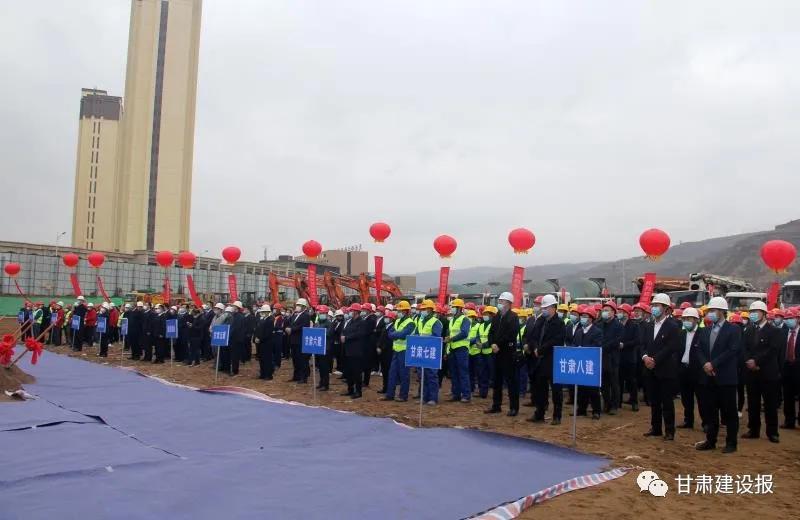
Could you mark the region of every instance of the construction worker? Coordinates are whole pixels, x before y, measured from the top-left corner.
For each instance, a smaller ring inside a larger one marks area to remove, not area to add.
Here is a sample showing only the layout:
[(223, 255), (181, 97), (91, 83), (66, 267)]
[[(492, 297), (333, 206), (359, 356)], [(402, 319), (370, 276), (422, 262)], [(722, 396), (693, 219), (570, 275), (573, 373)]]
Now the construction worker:
[(110, 307), (107, 302), (103, 302), (98, 312), (98, 318), (104, 318), (106, 322), (106, 330), (104, 333), (100, 333), (99, 339), (100, 343), (100, 349), (98, 355), (100, 357), (108, 357), (108, 348), (111, 337), (109, 330), (110, 324)]
[(43, 303), (38, 301), (34, 303), (34, 308), (32, 316), (33, 322), (33, 330), (32, 332), (33, 338), (37, 338), (41, 333), (43, 329), (44, 318)]
[(535, 374), (538, 369), (538, 359), (535, 359), (525, 353), (527, 344), (526, 334), (528, 330), (532, 330), (533, 324), (535, 322), (534, 309), (529, 309), (522, 308), (511, 310), (518, 315), (520, 326), (517, 345), (520, 357), (519, 376), (519, 384), (520, 398), (524, 397), (527, 391), (530, 390), (530, 402), (523, 406), (530, 407), (535, 406), (533, 387), (533, 382), (535, 378)]
[[(435, 314), (436, 306), (432, 300), (424, 300), (418, 307), (420, 314), (417, 327), (417, 334), (421, 336), (430, 336), (441, 337), (443, 328), (442, 324)], [(428, 405), (434, 406), (438, 403), (439, 395), (439, 381), (438, 374), (433, 370), (423, 370), (424, 378), (424, 392), (422, 396), (423, 402)]]
[(409, 369), (405, 364), (406, 345), (407, 337), (415, 333), (416, 329), (416, 323), (410, 312), (412, 308), (407, 301), (400, 301), (395, 308), (397, 317), (388, 330), (388, 336), (392, 343), (393, 354), (388, 376), (388, 381), (385, 395), (381, 400), (391, 401), (395, 399), (395, 388), (400, 383), (400, 390), (397, 400), (404, 402), (408, 400), (408, 396), (410, 384), (410, 376)]
[(488, 392), (493, 375), (494, 369), (494, 356), (489, 339), (493, 319), (497, 313), (497, 308), (493, 306), (486, 306), (482, 312), (481, 322), (478, 329), (478, 344), (480, 351), (480, 355), (478, 359), (478, 367), (477, 371), (478, 389), (479, 396), (485, 400), (488, 396)]
[(533, 304), (533, 308), (531, 313), (525, 313), (528, 318), (532, 316), (535, 320), (540, 316), (543, 297), (544, 296), (540, 295), (534, 298)]
[(508, 387), (510, 409), (507, 415), (512, 417), (518, 415), (519, 409), (518, 366), (519, 355), (516, 347), (520, 325), (517, 317), (511, 310), (511, 306), (514, 299), (512, 293), (504, 292), (498, 298), (498, 311), (493, 320), (489, 336), (489, 342), (495, 357), (493, 388), (493, 404), (485, 413), (492, 414), (501, 412), (503, 387), (504, 381)]
[(52, 343), (56, 346), (61, 346), (62, 342), (62, 331), (65, 324), (65, 314), (63, 301), (58, 301), (55, 306), (52, 312), (56, 315), (56, 319), (53, 323)]
[(682, 351), (680, 343), (680, 329), (675, 320), (670, 317), (671, 301), (667, 294), (659, 293), (654, 296), (651, 302), (651, 311), (654, 321), (644, 331), (642, 359), (646, 369), (645, 376), (648, 383), (648, 394), (651, 410), (651, 429), (643, 435), (647, 437), (655, 436), (662, 437), (667, 441), (673, 441), (675, 434), (675, 417), (674, 398), (678, 390), (678, 372), (677, 361)]
[(463, 404), (471, 401), (469, 361), (470, 334), (472, 323), (463, 312), (465, 303), (462, 299), (456, 298), (449, 304), (452, 311), (448, 328), (450, 336), (444, 338), (449, 350), (448, 359), (451, 381), (451, 402), (461, 401)]
[(467, 308), (465, 312), (467, 318), (470, 322), (469, 345), (468, 349), (469, 355), (469, 368), (470, 390), (470, 395), (474, 394), (477, 384), (477, 373), (480, 354), (480, 350), (478, 334), (480, 324), (476, 310)]
[(569, 318), (568, 315), (569, 311), (569, 307), (566, 303), (558, 304), (557, 311), (557, 316), (566, 326), (569, 322)]

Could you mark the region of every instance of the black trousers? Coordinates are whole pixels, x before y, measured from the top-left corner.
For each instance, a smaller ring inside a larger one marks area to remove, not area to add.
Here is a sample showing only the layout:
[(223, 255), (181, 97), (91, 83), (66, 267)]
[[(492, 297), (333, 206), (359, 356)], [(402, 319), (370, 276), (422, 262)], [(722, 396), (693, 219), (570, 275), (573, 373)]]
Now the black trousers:
[(674, 397), (676, 393), (677, 380), (670, 378), (658, 378), (653, 374), (649, 374), (647, 378), (648, 382), (648, 394), (651, 410), (651, 427), (654, 432), (663, 432), (667, 434), (675, 434), (675, 418)]
[(315, 361), (319, 374), (319, 381), (318, 386), (321, 388), (328, 388), (329, 386), (330, 377), (332, 361), (332, 357), (331, 353), (326, 355), (316, 355)]
[(153, 339), (151, 335), (143, 335), (141, 344), (143, 352), (143, 361), (152, 361), (153, 357), (153, 348), (155, 340)]
[(199, 337), (189, 339), (189, 350), (188, 354), (187, 363), (200, 363), (202, 348), (203, 339)]
[(99, 355), (103, 357), (107, 357), (108, 353), (108, 349), (110, 338), (108, 334), (100, 334), (100, 350)]
[(157, 362), (162, 362), (169, 358), (171, 354), (170, 349), (170, 344), (168, 339), (164, 338), (157, 338), (155, 341), (155, 347), (156, 351), (155, 354)]
[(55, 327), (51, 330), (53, 330), (52, 337), (52, 341), (55, 346), (61, 346), (62, 342), (62, 329), (59, 327)]
[(689, 366), (680, 365), (679, 374), (679, 385), (681, 400), (684, 411), (684, 423), (693, 427), (695, 415), (695, 396), (697, 388), (697, 374), (691, 370)]
[(784, 421), (787, 426), (795, 426), (797, 421), (798, 413), (798, 401), (800, 401), (800, 361), (796, 361), (791, 365), (785, 362), (784, 367), (782, 385), (783, 386), (784, 408)]
[(509, 402), (510, 410), (519, 411), (519, 386), (518, 365), (515, 361), (512, 354), (504, 353), (497, 355), (495, 363), (492, 400), (493, 399), (493, 408), (500, 408), (502, 404), (503, 383), (506, 382), (509, 395)]
[[(620, 364), (620, 385), (625, 387), (629, 393), (629, 400), (631, 404), (638, 404), (638, 372), (637, 363), (635, 362), (622, 361)], [(622, 389), (621, 387), (620, 396), (620, 407), (622, 403)]]
[(242, 351), (241, 362), (249, 362), (252, 358), (252, 336), (249, 335), (245, 337), (242, 347)]
[(385, 346), (381, 348), (381, 353), (379, 354), (380, 370), (382, 377), (382, 393), (387, 391), (389, 375), (393, 354), (393, 350), (392, 346)]
[(761, 419), (762, 399), (764, 410), (764, 419), (766, 426), (766, 432), (767, 436), (778, 436), (778, 396), (780, 381), (763, 381), (756, 378), (746, 383), (747, 395), (748, 421), (748, 430), (756, 435), (760, 435), (761, 427)]
[(535, 417), (543, 420), (548, 404), (548, 392), (552, 393), (553, 406), (553, 419), (561, 419), (562, 413), (563, 392), (561, 384), (554, 384), (552, 380), (552, 376), (540, 369), (536, 375), (533, 387), (533, 398), (535, 395), (535, 404), (536, 406)]
[(697, 385), (697, 396), (701, 419), (705, 425), (706, 433), (706, 441), (710, 444), (716, 446), (720, 423), (720, 413), (726, 425), (726, 446), (736, 446), (737, 442), (739, 426), (739, 420), (737, 406), (737, 385), (717, 385), (712, 382), (705, 385)]
[(369, 345), (367, 349), (366, 355), (364, 359), (363, 374), (363, 386), (369, 387), (370, 381), (371, 373), (376, 363), (376, 359), (377, 355), (375, 346)]
[(239, 372), (239, 366), (241, 358), (242, 346), (241, 340), (238, 342), (234, 342), (228, 349), (230, 353), (230, 368), (229, 373), (232, 375), (237, 375)]
[(291, 350), (294, 369), (293, 372), (293, 379), (300, 381), (306, 381), (310, 374), (310, 370), (309, 365), (310, 355), (302, 353), (302, 348), (300, 344), (296, 345), (292, 345)]
[(82, 340), (90, 347), (94, 347), (94, 337), (96, 329), (96, 326), (85, 326), (83, 330), (83, 336)]
[(273, 377), (274, 371), (274, 367), (272, 347), (272, 341), (270, 340), (255, 344), (256, 346), (258, 356), (260, 372), (259, 377), (263, 379)]
[(597, 387), (579, 386), (578, 388), (577, 403), (577, 415), (586, 415), (589, 403), (591, 404), (592, 412), (597, 414), (601, 414), (601, 396), (600, 391)]
[(347, 356), (346, 360), (348, 392), (353, 392), (359, 395), (362, 391), (363, 374), (365, 361), (363, 357)]
[(619, 372), (619, 361), (615, 358), (610, 358), (608, 364), (605, 363), (602, 372), (602, 388), (601, 388), (604, 407), (605, 411), (612, 410), (616, 410), (619, 406), (620, 397)]
[(141, 357), (142, 353), (142, 348), (140, 342), (141, 341), (140, 336), (136, 335), (128, 335), (125, 339), (126, 343), (130, 349), (132, 358), (137, 360)]

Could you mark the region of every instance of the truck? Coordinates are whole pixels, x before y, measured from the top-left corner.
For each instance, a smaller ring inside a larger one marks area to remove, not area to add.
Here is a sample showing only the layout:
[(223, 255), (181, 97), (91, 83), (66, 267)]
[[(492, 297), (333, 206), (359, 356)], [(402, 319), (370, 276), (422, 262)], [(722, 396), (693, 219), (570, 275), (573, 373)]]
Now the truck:
[(783, 307), (792, 307), (800, 305), (800, 280), (795, 280), (793, 281), (788, 281), (783, 284), (780, 295), (781, 303)]
[[(687, 278), (667, 277), (657, 277), (653, 293), (665, 293), (669, 295), (672, 302), (676, 305), (686, 302), (698, 307), (706, 304), (710, 298), (716, 295), (726, 295), (731, 292), (755, 292), (755, 287), (745, 280), (715, 274), (701, 273), (691, 273)], [(640, 292), (644, 283), (644, 275), (632, 281), (638, 288)]]

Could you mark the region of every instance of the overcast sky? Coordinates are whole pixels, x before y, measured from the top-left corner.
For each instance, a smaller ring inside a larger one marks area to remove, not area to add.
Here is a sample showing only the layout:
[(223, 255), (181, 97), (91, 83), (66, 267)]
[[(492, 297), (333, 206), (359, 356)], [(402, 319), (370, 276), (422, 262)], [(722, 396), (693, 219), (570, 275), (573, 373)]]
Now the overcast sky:
[[(387, 272), (412, 272), (440, 265), (430, 243), (437, 234), (450, 233), (460, 241), (454, 268), (481, 265), (511, 266), (516, 260), (505, 237), (512, 227), (529, 226), (538, 238), (527, 264), (614, 259), (639, 254), (638, 235), (648, 227), (662, 227), (676, 242), (768, 228), (800, 216), (800, 1), (644, 1), (292, 0), (204, 0), (194, 170), (191, 245), (197, 253), (209, 248), (213, 257), (226, 245), (240, 245), (247, 260), (280, 253), (298, 254), (302, 242), (313, 237), (328, 249), (361, 243), (372, 249), (367, 226), (378, 219), (392, 224), (393, 234), (384, 249)], [(80, 88), (96, 87), (123, 95), (130, 0), (1, 0), (0, 5), (0, 71), (0, 163), (5, 183), (0, 239), (53, 243), (58, 232), (71, 229)]]

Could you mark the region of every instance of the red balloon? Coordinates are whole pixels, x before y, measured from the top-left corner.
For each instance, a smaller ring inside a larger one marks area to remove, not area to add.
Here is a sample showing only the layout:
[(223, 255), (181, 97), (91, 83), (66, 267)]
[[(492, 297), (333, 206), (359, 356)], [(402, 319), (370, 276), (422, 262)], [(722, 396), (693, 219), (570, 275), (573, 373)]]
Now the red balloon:
[(77, 266), (80, 260), (78, 255), (73, 253), (68, 253), (63, 256), (62, 260), (65, 266), (70, 267), (68, 268), (73, 268)]
[(389, 237), (391, 233), (391, 229), (389, 225), (382, 222), (378, 222), (371, 225), (369, 230), (370, 234), (375, 241), (375, 242), (382, 243)]
[(157, 263), (162, 267), (166, 268), (170, 266), (174, 263), (174, 256), (172, 252), (168, 251), (161, 251), (156, 253), (155, 258)]
[(11, 277), (16, 277), (14, 276), (18, 275), (21, 270), (21, 268), (20, 264), (16, 263), (7, 263), (4, 268), (6, 274)]
[(184, 268), (189, 269), (194, 267), (196, 260), (196, 255), (189, 251), (183, 251), (178, 254), (178, 263)]
[(239, 259), (241, 255), (241, 250), (237, 247), (233, 246), (229, 246), (222, 250), (222, 255), (226, 262), (230, 264), (235, 264)]
[(765, 243), (762, 247), (760, 253), (763, 261), (770, 269), (777, 273), (785, 272), (795, 259), (797, 252), (795, 246), (789, 242), (781, 240), (772, 240)]
[(304, 255), (312, 259), (318, 257), (322, 251), (322, 247), (320, 243), (314, 240), (309, 240), (303, 244), (302, 249)]
[(105, 257), (102, 253), (94, 252), (88, 255), (87, 259), (90, 265), (95, 268), (100, 268), (105, 261)]
[(653, 228), (645, 231), (641, 234), (639, 241), (642, 249), (647, 257), (652, 260), (656, 260), (668, 250), (670, 245), (670, 237), (662, 230)]
[(509, 233), (508, 240), (515, 253), (526, 253), (535, 245), (535, 234), (526, 228), (516, 228)]
[(433, 244), (434, 248), (440, 256), (442, 258), (450, 258), (455, 251), (457, 247), (457, 243), (455, 239), (448, 235), (440, 235), (435, 239)]

